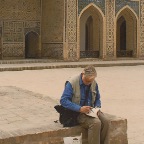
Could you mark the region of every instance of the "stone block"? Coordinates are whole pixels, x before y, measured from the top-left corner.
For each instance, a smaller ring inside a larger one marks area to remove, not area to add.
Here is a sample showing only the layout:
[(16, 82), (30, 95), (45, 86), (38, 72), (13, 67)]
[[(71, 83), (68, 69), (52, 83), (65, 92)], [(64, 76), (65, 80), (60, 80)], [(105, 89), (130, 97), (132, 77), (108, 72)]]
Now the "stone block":
[[(82, 142), (83, 144), (87, 144), (87, 130), (86, 130), (79, 126), (77, 126), (69, 128), (61, 128), (63, 127), (59, 124), (57, 124), (55, 125), (50, 123), (49, 125), (53, 125), (54, 127), (55, 128), (50, 127), (49, 131), (30, 134), (28, 134), (12, 137), (0, 139), (0, 144), (62, 144), (64, 143), (63, 138), (65, 137), (78, 136), (82, 134)], [(106, 144), (128, 144), (127, 135), (127, 120), (123, 118), (117, 117), (112, 115), (106, 114), (109, 118), (110, 119), (109, 124), (110, 124), (110, 128), (108, 132), (108, 137), (107, 139), (108, 143)]]

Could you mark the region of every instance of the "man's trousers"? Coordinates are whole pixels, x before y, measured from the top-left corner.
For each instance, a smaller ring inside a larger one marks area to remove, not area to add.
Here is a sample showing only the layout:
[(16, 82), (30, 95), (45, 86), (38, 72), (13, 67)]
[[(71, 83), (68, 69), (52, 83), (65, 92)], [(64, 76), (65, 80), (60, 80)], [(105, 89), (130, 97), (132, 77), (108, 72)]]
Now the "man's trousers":
[(107, 118), (102, 112), (98, 112), (98, 117), (100, 118), (94, 118), (81, 113), (78, 117), (78, 121), (82, 127), (88, 130), (88, 144), (107, 144), (107, 137), (109, 125), (109, 122)]

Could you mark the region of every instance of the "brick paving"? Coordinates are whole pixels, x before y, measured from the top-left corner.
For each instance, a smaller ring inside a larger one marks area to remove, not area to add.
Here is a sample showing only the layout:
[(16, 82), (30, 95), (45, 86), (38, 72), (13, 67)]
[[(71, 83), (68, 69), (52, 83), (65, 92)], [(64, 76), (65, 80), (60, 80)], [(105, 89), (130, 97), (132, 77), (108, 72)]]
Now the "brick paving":
[(41, 132), (49, 131), (55, 129), (56, 129), (60, 126), (53, 121), (57, 120), (58, 116), (53, 107), (55, 105), (55, 101), (48, 97), (44, 98), (43, 99), (42, 95), (25, 90), (15, 87), (10, 86), (8, 87), (0, 87), (0, 139), (8, 138), (9, 137), (13, 137), (21, 135), (30, 134)]

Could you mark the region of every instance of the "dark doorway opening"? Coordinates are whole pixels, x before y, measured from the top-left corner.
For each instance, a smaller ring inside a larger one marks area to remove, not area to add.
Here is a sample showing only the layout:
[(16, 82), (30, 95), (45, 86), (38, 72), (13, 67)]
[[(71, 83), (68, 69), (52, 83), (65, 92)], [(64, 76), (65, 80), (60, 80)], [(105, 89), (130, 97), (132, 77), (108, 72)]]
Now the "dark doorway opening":
[(39, 37), (37, 33), (33, 32), (28, 32), (30, 33), (26, 34), (25, 39), (25, 58), (38, 58), (38, 54), (39, 42)]
[(120, 50), (126, 50), (126, 21), (124, 20), (121, 25), (120, 28)]
[(92, 50), (93, 48), (93, 19), (91, 15), (87, 20), (86, 23), (86, 30), (85, 43), (86, 47), (85, 45), (85, 50), (88, 51)]

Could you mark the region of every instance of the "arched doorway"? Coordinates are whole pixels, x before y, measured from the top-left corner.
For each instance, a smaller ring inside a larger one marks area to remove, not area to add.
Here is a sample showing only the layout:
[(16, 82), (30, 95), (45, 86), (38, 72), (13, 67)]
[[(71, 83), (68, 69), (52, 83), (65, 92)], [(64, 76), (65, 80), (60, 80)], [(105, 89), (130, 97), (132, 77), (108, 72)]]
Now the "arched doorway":
[(116, 38), (117, 36), (116, 41), (116, 47), (117, 51), (116, 53), (117, 57), (131, 57), (135, 56), (135, 55), (137, 48), (137, 21), (135, 16), (131, 10), (127, 8), (125, 8), (119, 15), (117, 19), (117, 29)]
[(25, 39), (25, 58), (38, 58), (39, 48), (39, 37), (37, 33), (35, 32), (30, 32), (26, 34)]
[(101, 14), (97, 8), (95, 6), (91, 5), (85, 10), (84, 10), (80, 16), (80, 58), (97, 58), (102, 57), (103, 43), (103, 19)]

